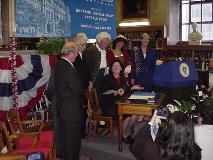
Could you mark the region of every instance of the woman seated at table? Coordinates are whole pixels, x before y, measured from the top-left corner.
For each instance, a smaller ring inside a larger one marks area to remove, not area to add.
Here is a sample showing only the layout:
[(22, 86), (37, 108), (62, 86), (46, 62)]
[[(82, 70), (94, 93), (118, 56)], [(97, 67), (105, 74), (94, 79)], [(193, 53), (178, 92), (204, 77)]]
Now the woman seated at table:
[[(171, 116), (166, 123), (162, 130), (158, 132), (155, 141), (153, 141), (153, 131), (151, 135), (150, 129), (152, 129), (150, 125), (146, 124), (136, 135), (134, 139), (134, 143), (129, 147), (134, 156), (139, 160), (201, 160), (201, 150), (198, 146), (194, 141), (194, 128), (192, 120), (184, 113), (179, 111), (175, 111)], [(159, 116), (155, 116), (157, 117), (151, 118), (159, 122), (160, 122)]]
[[(117, 108), (116, 101), (122, 98), (126, 93), (130, 93), (133, 90), (140, 90), (143, 88), (138, 85), (132, 86), (133, 87), (128, 86), (126, 79), (124, 75), (122, 65), (120, 61), (121, 60), (115, 60), (113, 61), (109, 69), (109, 74), (105, 76), (101, 84), (102, 93), (101, 98), (101, 102), (102, 110), (103, 114), (108, 116), (112, 116), (114, 120), (117, 120), (118, 118)], [(126, 120), (125, 118), (125, 126), (123, 126), (123, 137), (126, 138), (130, 138), (130, 132), (129, 134), (130, 129), (130, 122), (131, 123), (135, 120), (132, 120), (132, 118), (134, 119), (137, 117), (135, 116), (131, 117), (133, 118), (129, 117)], [(128, 121), (129, 123), (126, 123)]]

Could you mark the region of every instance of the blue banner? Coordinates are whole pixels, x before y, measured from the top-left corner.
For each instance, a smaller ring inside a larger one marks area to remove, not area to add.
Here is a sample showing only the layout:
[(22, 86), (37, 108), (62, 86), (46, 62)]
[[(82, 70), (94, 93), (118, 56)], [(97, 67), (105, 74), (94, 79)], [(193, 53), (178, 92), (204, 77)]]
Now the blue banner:
[(90, 39), (95, 38), (98, 33), (104, 31), (108, 32), (114, 38), (116, 34), (115, 9), (115, 0), (52, 0), (16, 0), (16, 36), (19, 37), (70, 37), (80, 32), (85, 32)]

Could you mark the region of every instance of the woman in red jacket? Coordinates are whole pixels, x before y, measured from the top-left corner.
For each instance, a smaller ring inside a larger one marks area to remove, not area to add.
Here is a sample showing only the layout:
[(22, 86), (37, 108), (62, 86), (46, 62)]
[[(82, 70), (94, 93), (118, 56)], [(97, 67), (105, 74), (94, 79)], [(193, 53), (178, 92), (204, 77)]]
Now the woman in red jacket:
[(130, 65), (130, 57), (128, 53), (125, 49), (125, 45), (127, 42), (127, 38), (122, 35), (120, 35), (115, 38), (115, 39), (112, 43), (112, 49), (108, 50), (107, 55), (106, 53), (107, 61), (108, 66), (110, 66), (112, 62), (116, 59), (118, 59), (123, 63), (121, 64), (125, 67), (129, 65)]
[(129, 85), (131, 86), (131, 82), (129, 78), (128, 79), (128, 75), (131, 71), (131, 65), (130, 65), (131, 63), (129, 54), (125, 48), (125, 44), (127, 43), (127, 38), (122, 35), (120, 35), (115, 38), (115, 39), (112, 43), (112, 49), (108, 50), (106, 55), (107, 61), (107, 65), (110, 66), (115, 59), (118, 59), (121, 63), (124, 68), (125, 68), (124, 70), (124, 74)]

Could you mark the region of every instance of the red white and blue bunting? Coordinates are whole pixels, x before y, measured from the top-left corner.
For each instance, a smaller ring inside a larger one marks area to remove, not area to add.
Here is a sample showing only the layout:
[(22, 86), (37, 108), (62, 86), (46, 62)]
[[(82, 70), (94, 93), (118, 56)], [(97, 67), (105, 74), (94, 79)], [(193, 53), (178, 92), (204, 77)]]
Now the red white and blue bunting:
[[(0, 120), (3, 111), (7, 111), (14, 107), (18, 107), (19, 111), (27, 112), (28, 108), (33, 108), (38, 102), (40, 100), (50, 76), (52, 64), (55, 62), (55, 58), (48, 55), (16, 55), (14, 63), (11, 57), (0, 56)], [(15, 70), (11, 69), (15, 67)]]

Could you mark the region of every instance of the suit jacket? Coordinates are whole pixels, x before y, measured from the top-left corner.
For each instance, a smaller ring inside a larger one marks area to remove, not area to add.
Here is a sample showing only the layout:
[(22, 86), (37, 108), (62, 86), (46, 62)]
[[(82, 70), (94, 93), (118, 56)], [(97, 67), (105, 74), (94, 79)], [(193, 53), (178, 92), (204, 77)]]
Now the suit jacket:
[(137, 75), (136, 72), (136, 54), (134, 53), (131, 54), (132, 72), (131, 78), (135, 80), (135, 84), (138, 84), (144, 87), (144, 91), (152, 91), (152, 78), (154, 70), (156, 66), (156, 55), (155, 51), (151, 48), (147, 48), (147, 51), (145, 59), (143, 55), (141, 48), (138, 52), (138, 55), (140, 59), (141, 64), (140, 67), (140, 71)]
[(73, 64), (74, 65), (76, 69), (79, 73), (83, 81), (85, 89), (87, 89), (87, 88), (89, 85), (89, 81), (91, 81), (91, 78), (90, 73), (85, 60), (85, 56), (86, 55), (82, 54), (82, 59), (79, 54), (78, 55), (75, 60)]
[(91, 76), (92, 83), (94, 84), (95, 81), (99, 71), (100, 67), (101, 58), (101, 54), (97, 47), (94, 45), (93, 45), (89, 47), (84, 51), (85, 56), (85, 60)]
[[(155, 141), (152, 140), (150, 130), (150, 126), (151, 125), (147, 124), (145, 126), (140, 129), (134, 138), (134, 142), (133, 143), (130, 147), (130, 150), (137, 159), (138, 160), (170, 160), (166, 158), (163, 158), (160, 154), (160, 148), (159, 144)], [(201, 158), (201, 150), (195, 143), (194, 145), (194, 151), (193, 156), (191, 160), (200, 160)]]
[(61, 120), (70, 121), (77, 121), (81, 120), (82, 110), (82, 99), (84, 92), (83, 83), (81, 79), (80, 75), (77, 71), (69, 62), (64, 59), (60, 58), (55, 67), (54, 73), (55, 85), (57, 100), (57, 107), (59, 112), (59, 116)]

